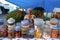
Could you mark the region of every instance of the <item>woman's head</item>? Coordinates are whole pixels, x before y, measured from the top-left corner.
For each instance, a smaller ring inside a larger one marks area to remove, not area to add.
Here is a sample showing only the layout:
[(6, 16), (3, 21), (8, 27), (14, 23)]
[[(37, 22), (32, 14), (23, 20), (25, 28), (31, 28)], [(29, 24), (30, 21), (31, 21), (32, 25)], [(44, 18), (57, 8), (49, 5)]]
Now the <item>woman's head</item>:
[(28, 14), (31, 14), (31, 8), (28, 8)]

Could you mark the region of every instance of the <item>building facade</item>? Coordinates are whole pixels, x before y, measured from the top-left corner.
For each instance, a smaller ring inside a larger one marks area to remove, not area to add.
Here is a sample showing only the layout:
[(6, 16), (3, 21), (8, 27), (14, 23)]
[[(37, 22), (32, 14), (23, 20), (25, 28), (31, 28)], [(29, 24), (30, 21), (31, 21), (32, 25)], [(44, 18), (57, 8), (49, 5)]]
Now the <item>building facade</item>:
[(7, 4), (2, 4), (0, 1), (0, 14), (7, 14), (9, 10), (9, 5)]

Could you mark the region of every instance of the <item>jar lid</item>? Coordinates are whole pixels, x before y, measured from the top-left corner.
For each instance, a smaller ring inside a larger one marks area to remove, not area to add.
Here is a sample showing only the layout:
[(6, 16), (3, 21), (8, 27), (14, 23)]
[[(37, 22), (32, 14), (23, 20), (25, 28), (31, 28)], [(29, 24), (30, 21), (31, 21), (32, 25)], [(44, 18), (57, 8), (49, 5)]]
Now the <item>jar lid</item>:
[(7, 21), (7, 23), (11, 24), (15, 22), (15, 19), (11, 18), (10, 17)]
[(29, 24), (29, 21), (28, 20), (25, 20), (21, 21), (21, 24)]
[(58, 20), (56, 18), (52, 18), (50, 21), (50, 22), (54, 22), (58, 23)]
[(20, 31), (21, 27), (22, 26), (16, 26), (15, 29), (16, 31)]
[(34, 24), (36, 25), (40, 25), (40, 26), (44, 25), (44, 23), (43, 19), (37, 18), (34, 19)]

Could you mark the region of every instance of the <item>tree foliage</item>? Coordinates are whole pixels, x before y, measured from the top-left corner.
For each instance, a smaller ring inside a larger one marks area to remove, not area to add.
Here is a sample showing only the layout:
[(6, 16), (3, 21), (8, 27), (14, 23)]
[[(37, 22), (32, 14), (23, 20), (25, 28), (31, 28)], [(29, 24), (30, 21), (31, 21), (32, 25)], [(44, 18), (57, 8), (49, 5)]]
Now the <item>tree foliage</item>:
[(17, 8), (16, 10), (14, 10), (8, 13), (6, 19), (7, 20), (10, 18), (14, 18), (15, 20), (15, 22), (19, 22), (24, 19), (24, 17), (26, 13), (26, 12), (18, 10)]

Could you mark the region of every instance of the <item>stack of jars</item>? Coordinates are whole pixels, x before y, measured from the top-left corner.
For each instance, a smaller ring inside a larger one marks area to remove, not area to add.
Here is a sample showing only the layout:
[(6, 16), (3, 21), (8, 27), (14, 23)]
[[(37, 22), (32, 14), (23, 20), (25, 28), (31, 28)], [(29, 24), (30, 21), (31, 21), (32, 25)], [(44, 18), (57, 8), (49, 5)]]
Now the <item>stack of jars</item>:
[(50, 36), (51, 32), (50, 34), (51, 29), (49, 24), (45, 24), (43, 28), (43, 33), (42, 37), (46, 39), (50, 38)]
[(28, 20), (24, 20), (22, 21), (21, 22), (21, 26), (22, 26), (21, 30), (21, 34), (23, 38), (28, 38), (29, 36), (28, 37), (29, 31), (29, 21)]
[(35, 32), (35, 38), (42, 38), (42, 30), (44, 23), (43, 19), (37, 18), (34, 19), (34, 20)]
[(13, 18), (9, 18), (7, 21), (8, 31), (8, 38), (14, 38), (15, 36), (14, 37), (15, 32), (15, 28), (14, 30), (15, 24), (14, 25), (15, 21)]
[(21, 37), (21, 26), (17, 25), (15, 27), (15, 37), (17, 38)]
[(51, 28), (51, 37), (54, 38), (58, 38), (58, 29), (57, 25), (58, 23), (57, 19), (53, 18), (50, 20)]

